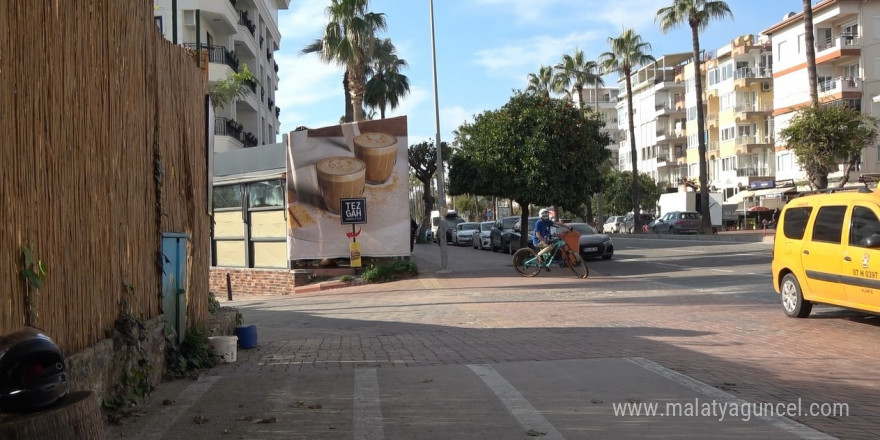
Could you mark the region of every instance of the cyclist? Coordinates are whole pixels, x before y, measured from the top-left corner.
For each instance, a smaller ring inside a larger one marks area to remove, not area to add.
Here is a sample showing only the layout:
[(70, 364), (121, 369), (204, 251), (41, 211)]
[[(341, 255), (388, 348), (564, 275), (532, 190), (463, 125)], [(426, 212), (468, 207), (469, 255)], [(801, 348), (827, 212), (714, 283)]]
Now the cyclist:
[(555, 222), (550, 218), (550, 212), (546, 209), (542, 209), (539, 213), (540, 219), (535, 224), (535, 232), (532, 241), (533, 245), (540, 250), (537, 254), (542, 262), (544, 259), (543, 254), (552, 251), (553, 248), (550, 242), (551, 228), (553, 226), (565, 226)]

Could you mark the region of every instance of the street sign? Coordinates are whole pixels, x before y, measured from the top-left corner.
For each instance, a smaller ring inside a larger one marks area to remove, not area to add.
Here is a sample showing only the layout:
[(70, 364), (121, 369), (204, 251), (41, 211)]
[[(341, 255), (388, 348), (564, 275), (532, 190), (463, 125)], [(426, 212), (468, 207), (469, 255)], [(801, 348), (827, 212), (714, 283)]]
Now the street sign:
[(340, 198), (340, 211), (341, 224), (367, 224), (366, 198)]

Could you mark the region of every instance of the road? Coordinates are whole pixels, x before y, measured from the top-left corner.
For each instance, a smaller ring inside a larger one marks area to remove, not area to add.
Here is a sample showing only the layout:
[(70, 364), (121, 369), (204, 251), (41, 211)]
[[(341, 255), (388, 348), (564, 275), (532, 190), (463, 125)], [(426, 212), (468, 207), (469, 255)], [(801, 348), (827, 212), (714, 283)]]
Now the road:
[[(515, 275), (508, 254), (449, 247), (450, 273), (437, 273), (440, 252), (437, 245), (417, 245), (414, 258), (423, 273), (415, 279), (286, 297), (257, 297), (231, 302), (260, 330), (260, 347), (238, 352), (238, 361), (208, 370), (198, 382), (179, 381), (163, 384), (143, 410), (143, 417), (129, 418), (123, 426), (111, 427), (107, 437), (170, 439), (219, 438), (383, 438), (394, 439), (621, 438), (877, 438), (880, 434), (878, 391), (880, 328), (874, 317), (829, 307), (820, 308), (807, 320), (785, 318), (769, 283), (770, 244), (763, 243), (731, 243), (615, 237), (616, 253), (611, 261), (590, 261), (591, 278), (579, 281), (563, 268), (530, 279)], [(717, 411), (723, 404), (729, 411), (672, 417), (669, 413), (652, 416), (614, 413), (622, 404), (711, 405)], [(796, 406), (800, 412), (764, 417), (741, 412), (756, 405)], [(813, 406), (835, 412), (827, 415), (806, 413)], [(175, 404), (162, 407), (164, 398)]]

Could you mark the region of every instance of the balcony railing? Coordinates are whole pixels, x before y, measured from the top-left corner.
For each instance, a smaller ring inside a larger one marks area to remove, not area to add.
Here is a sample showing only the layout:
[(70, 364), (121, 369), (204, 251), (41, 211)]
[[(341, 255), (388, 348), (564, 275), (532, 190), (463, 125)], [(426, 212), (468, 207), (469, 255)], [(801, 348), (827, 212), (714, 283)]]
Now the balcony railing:
[(755, 168), (740, 168), (736, 170), (736, 173), (737, 177), (755, 177), (759, 175), (757, 169)]
[[(236, 56), (224, 46), (212, 45), (201, 45), (201, 49), (207, 50), (209, 55), (209, 63), (224, 64), (230, 67), (233, 71), (238, 72), (239, 70), (239, 62)], [(196, 47), (196, 43), (184, 43), (183, 46), (191, 50), (195, 51)]]
[(275, 109), (275, 113), (276, 119), (280, 118), (280, 108), (276, 106)]
[(656, 162), (660, 163), (664, 163), (669, 161), (669, 156), (666, 154), (661, 154), (657, 156), (656, 157)]
[(241, 137), (242, 125), (233, 119), (222, 117), (214, 117), (214, 135), (229, 136), (239, 140)]
[(855, 91), (860, 93), (862, 82), (861, 78), (839, 77), (827, 78), (818, 82), (818, 88), (820, 93), (838, 93)]
[(756, 112), (769, 112), (773, 110), (772, 105), (766, 104), (759, 104), (755, 102), (748, 102), (746, 103), (737, 104), (735, 108), (735, 113)]
[(247, 28), (254, 37), (256, 28), (253, 22), (249, 19), (247, 11), (243, 10), (237, 10), (239, 17), (238, 24)]
[(772, 78), (772, 70), (767, 68), (759, 67), (744, 67), (737, 69), (734, 73), (734, 79), (753, 78)]
[(839, 48), (843, 49), (848, 48), (857, 48), (861, 47), (861, 39), (859, 35), (846, 34), (842, 34), (828, 39), (817, 40), (815, 44), (817, 52), (818, 52), (834, 48)]

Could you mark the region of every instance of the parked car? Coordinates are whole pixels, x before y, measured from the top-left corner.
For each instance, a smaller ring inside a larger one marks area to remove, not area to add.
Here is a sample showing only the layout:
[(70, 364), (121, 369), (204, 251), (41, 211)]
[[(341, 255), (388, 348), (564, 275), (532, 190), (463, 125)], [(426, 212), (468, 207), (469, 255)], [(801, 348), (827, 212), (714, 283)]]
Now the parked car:
[(602, 232), (605, 233), (621, 233), (622, 231), (624, 216), (610, 216), (604, 221)]
[(497, 219), (495, 222), (490, 233), (490, 246), (492, 251), (495, 252), (502, 250), (505, 252), (509, 252), (509, 237), (514, 225), (520, 218), (519, 216), (508, 216)]
[(671, 211), (650, 223), (649, 230), (653, 233), (657, 234), (661, 233), (676, 234), (680, 234), (691, 233), (695, 234), (699, 233), (702, 228), (702, 222), (700, 214), (694, 211)]
[[(623, 224), (623, 231), (627, 233), (633, 233), (634, 225), (634, 217), (633, 213), (629, 213), (624, 217)], [(654, 215), (647, 213), (640, 213), (641, 223), (643, 227), (647, 227), (654, 219)]]
[(445, 234), (440, 232), (440, 227), (434, 240), (437, 240), (438, 245), (440, 244), (439, 239), (445, 235), (446, 243), (451, 243), (453, 240), (453, 232), (458, 224), (466, 222), (465, 220), (460, 218), (448, 218), (444, 220), (445, 222)]
[(479, 228), (474, 230), (473, 235), (473, 248), (483, 250), (490, 249), (491, 246), (490, 235), (492, 228), (495, 222), (491, 221), (485, 221), (480, 223), (479, 224)]
[(479, 223), (473, 222), (463, 222), (455, 225), (455, 227), (452, 231), (452, 244), (456, 246), (471, 245), (473, 241), (473, 232), (479, 228)]
[[(522, 232), (521, 223), (520, 225), (521, 220), (518, 220), (514, 225), (509, 237), (508, 251), (511, 255), (520, 248), (520, 239)], [(533, 237), (535, 224), (541, 217), (528, 217), (528, 227), (526, 231), (528, 236), (527, 240), (527, 244), (530, 245)]]
[(600, 257), (605, 260), (611, 259), (614, 252), (614, 247), (610, 236), (604, 233), (600, 233), (593, 227), (585, 223), (567, 223), (567, 225), (580, 234), (578, 252), (582, 258), (587, 259)]

